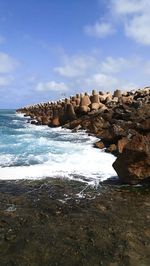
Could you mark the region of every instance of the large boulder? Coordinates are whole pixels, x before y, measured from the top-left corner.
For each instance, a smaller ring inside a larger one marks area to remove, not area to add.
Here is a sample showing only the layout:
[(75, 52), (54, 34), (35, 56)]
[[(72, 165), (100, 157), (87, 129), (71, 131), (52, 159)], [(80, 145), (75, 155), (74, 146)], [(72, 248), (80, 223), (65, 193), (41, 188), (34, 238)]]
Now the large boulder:
[(136, 184), (144, 180), (149, 180), (150, 176), (150, 135), (146, 136), (145, 136), (138, 134), (131, 139), (124, 148), (122, 152), (118, 157), (114, 163), (113, 166), (117, 173), (123, 183)]

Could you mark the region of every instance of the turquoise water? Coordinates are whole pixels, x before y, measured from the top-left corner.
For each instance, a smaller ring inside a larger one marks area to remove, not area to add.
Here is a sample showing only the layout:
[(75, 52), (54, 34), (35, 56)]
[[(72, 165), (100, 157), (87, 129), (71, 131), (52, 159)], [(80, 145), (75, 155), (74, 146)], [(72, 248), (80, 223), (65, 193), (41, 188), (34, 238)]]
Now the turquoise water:
[(39, 126), (31, 125), (28, 121), (29, 118), (26, 118), (21, 115), (16, 114), (15, 110), (0, 110), (0, 179), (28, 179), (48, 177), (66, 177), (71, 179), (76, 178), (82, 181), (86, 180), (90, 182), (97, 180), (107, 179), (109, 177), (116, 175), (111, 165), (115, 159), (115, 157), (92, 147), (93, 144), (96, 140), (96, 138), (88, 136), (85, 132), (73, 133), (69, 130), (61, 129), (62, 128), (53, 129), (46, 126)]

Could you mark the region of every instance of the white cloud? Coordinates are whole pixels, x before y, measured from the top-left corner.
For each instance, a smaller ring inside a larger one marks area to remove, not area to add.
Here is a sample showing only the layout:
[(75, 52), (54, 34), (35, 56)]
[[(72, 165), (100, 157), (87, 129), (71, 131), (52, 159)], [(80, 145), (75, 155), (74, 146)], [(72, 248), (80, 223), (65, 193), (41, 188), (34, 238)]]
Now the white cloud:
[(123, 23), (124, 28), (126, 36), (143, 45), (150, 45), (150, 36), (149, 32), (150, 18), (149, 13), (150, 15), (150, 1), (148, 0), (118, 0), (111, 0), (111, 12), (115, 18), (117, 15), (119, 19), (119, 23)]
[(120, 73), (124, 70), (128, 70), (134, 68), (135, 68), (140, 65), (140, 64), (142, 60), (141, 58), (136, 56), (128, 58), (120, 57), (113, 57), (109, 56), (102, 62), (100, 68), (103, 73), (112, 73), (110, 74)]
[(6, 53), (0, 52), (0, 73), (9, 73), (13, 71), (14, 71), (18, 64), (17, 60), (14, 59), (14, 58), (7, 54)]
[(59, 66), (53, 69), (59, 75), (66, 78), (69, 78), (70, 80), (79, 79), (81, 80), (83, 78), (88, 77), (96, 73), (110, 74), (114, 74), (119, 73), (125, 70), (138, 66), (141, 62), (141, 58), (137, 57), (126, 58), (122, 57), (113, 57), (109, 56), (104, 59), (103, 59), (97, 54), (90, 54), (92, 55), (84, 56), (86, 55), (81, 55), (67, 56), (63, 57), (64, 63), (63, 61), (62, 66)]
[(105, 61), (102, 62), (101, 66), (101, 70), (105, 73), (116, 73), (121, 72), (123, 68), (127, 67), (129, 65), (127, 60), (121, 57), (119, 58), (107, 57)]
[(36, 90), (39, 91), (43, 92), (46, 91), (59, 91), (57, 92), (62, 91), (60, 92), (67, 91), (69, 89), (67, 85), (63, 82), (59, 82), (52, 81), (48, 82), (39, 82), (36, 87)]
[(95, 64), (95, 58), (94, 58), (91, 56), (83, 56), (85, 55), (80, 56), (76, 55), (78, 56), (65, 56), (64, 59), (63, 66), (61, 66), (54, 68), (54, 71), (60, 75), (64, 77), (70, 78), (82, 76), (86, 73), (89, 68)]
[(90, 36), (101, 38), (103, 38), (109, 35), (111, 35), (115, 32), (114, 28), (110, 23), (106, 22), (97, 22), (93, 25), (89, 25), (85, 26), (85, 28), (84, 29), (86, 34)]
[[(117, 87), (128, 87), (133, 81), (135, 84), (139, 84), (139, 74), (136, 73), (141, 72), (141, 67), (144, 63), (142, 59), (136, 55), (129, 58), (107, 56), (109, 57), (103, 58), (99, 53), (94, 54), (92, 53), (87, 56), (85, 55), (78, 55), (70, 56), (66, 55), (63, 58), (64, 62), (62, 62), (62, 66), (59, 66), (53, 70), (58, 74), (58, 79), (60, 74), (62, 78), (64, 77), (68, 84), (70, 89), (81, 88), (85, 88), (85, 90), (89, 90), (94, 87), (97, 89), (110, 90), (114, 89)], [(80, 64), (81, 61), (81, 66)]]
[(150, 1), (148, 0), (111, 0), (111, 7), (113, 11), (115, 14), (122, 15), (128, 15), (135, 14), (139, 13), (144, 12), (150, 7)]
[(149, 14), (144, 14), (142, 15), (136, 16), (128, 22), (125, 25), (125, 29), (126, 35), (130, 37), (135, 40), (135, 41), (144, 45), (150, 45), (150, 18)]
[[(109, 0), (107, 5), (109, 12), (107, 15), (107, 17), (105, 21), (106, 14), (104, 18), (103, 17), (103, 22), (101, 22), (97, 21), (94, 25), (89, 25), (85, 26), (85, 31), (88, 35), (96, 37), (102, 38), (114, 33), (118, 27), (118, 26), (122, 25), (123, 27), (124, 32), (126, 36), (134, 40), (134, 41), (143, 45), (150, 45), (150, 36), (149, 32), (150, 18), (150, 0)], [(109, 18), (109, 23), (108, 20), (108, 16)]]
[(85, 80), (85, 84), (86, 82), (87, 86), (93, 88), (93, 87), (97, 89), (111, 90), (115, 88), (115, 87), (119, 85), (119, 83), (118, 79), (110, 75), (102, 74), (104, 73), (97, 73), (95, 74), (90, 77), (86, 79)]

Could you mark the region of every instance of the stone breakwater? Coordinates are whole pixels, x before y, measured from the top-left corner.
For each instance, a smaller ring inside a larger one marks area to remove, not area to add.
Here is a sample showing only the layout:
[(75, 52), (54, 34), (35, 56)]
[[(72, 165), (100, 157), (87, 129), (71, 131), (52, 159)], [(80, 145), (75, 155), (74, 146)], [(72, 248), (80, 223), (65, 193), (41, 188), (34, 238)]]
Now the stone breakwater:
[(135, 184), (143, 181), (150, 181), (150, 87), (146, 87), (135, 91), (130, 91), (123, 93), (119, 90), (115, 90), (113, 94), (109, 92), (106, 93), (93, 90), (91, 96), (87, 93), (81, 94), (60, 100), (56, 102), (50, 102), (28, 106), (18, 109), (17, 112), (22, 113), (26, 116), (30, 116), (30, 123), (38, 125), (47, 125), (51, 127), (57, 127), (61, 126), (76, 131), (83, 129), (100, 139), (94, 146), (98, 148), (103, 149), (107, 152), (114, 154), (117, 158), (113, 165), (113, 166), (123, 183)]

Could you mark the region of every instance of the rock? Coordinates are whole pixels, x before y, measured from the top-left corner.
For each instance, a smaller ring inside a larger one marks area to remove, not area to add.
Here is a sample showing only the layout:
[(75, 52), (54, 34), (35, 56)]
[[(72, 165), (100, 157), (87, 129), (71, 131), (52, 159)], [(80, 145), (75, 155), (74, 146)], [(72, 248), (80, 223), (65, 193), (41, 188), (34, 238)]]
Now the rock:
[(80, 102), (81, 106), (89, 106), (91, 103), (90, 99), (87, 93), (85, 93), (85, 95), (81, 97), (81, 104)]
[(104, 149), (105, 147), (104, 143), (101, 141), (97, 141), (99, 142), (94, 143), (94, 146), (95, 148)]
[(122, 152), (124, 148), (127, 144), (129, 141), (130, 140), (126, 137), (121, 138), (123, 139), (118, 140), (117, 148), (118, 152), (118, 153), (122, 153)]
[(76, 106), (79, 106), (80, 104), (81, 98), (80, 100), (80, 95), (78, 94), (76, 94)]
[(112, 154), (116, 155), (117, 151), (117, 147), (116, 144), (111, 144), (106, 150), (106, 152), (112, 153)]
[(145, 120), (140, 123), (140, 127), (143, 132), (150, 132), (150, 118), (149, 118)]
[(58, 116), (57, 116), (55, 117), (54, 117), (49, 125), (50, 126), (55, 127), (59, 127), (60, 125), (60, 121)]
[(66, 107), (66, 111), (65, 116), (66, 116), (66, 120), (72, 121), (72, 120), (76, 119), (76, 116), (73, 105), (70, 103), (68, 103)]
[(72, 130), (73, 133), (78, 132), (78, 129), (79, 131), (82, 127), (80, 124), (73, 129)]
[(49, 122), (49, 118), (46, 116), (42, 116), (41, 120), (42, 118), (42, 125), (48, 125), (50, 121)]
[(37, 121), (35, 120), (31, 120), (31, 122), (30, 123), (34, 125), (37, 125)]
[(121, 90), (118, 90), (118, 89), (114, 91), (113, 97), (115, 98), (119, 98), (123, 95), (122, 94)]
[(133, 96), (131, 95), (129, 96), (125, 97), (127, 96), (122, 96), (122, 98), (121, 99), (123, 104), (132, 104), (133, 100)]
[(100, 104), (99, 95), (94, 89), (92, 92), (92, 96), (90, 97), (91, 103), (90, 107), (92, 111), (93, 110), (98, 110), (100, 108)]
[(42, 117), (41, 116), (37, 116), (36, 118), (37, 122), (38, 125), (42, 125)]
[(113, 166), (117, 173), (123, 183), (136, 184), (144, 180), (148, 180), (150, 177), (150, 134), (149, 136), (145, 136), (138, 134), (131, 139), (124, 148), (122, 152), (118, 157), (114, 163)]
[(79, 109), (81, 113), (82, 115), (82, 113), (86, 113), (90, 111), (89, 105), (91, 104), (90, 98), (89, 97), (87, 93), (86, 92), (84, 96), (81, 96), (80, 107)]
[(86, 113), (90, 111), (90, 108), (87, 106), (80, 106), (80, 113), (83, 114), (81, 113)]
[(78, 118), (80, 119), (76, 119), (67, 123), (64, 125), (63, 124), (63, 128), (70, 129), (74, 129), (78, 127), (79, 126), (81, 126), (82, 120), (83, 119)]

